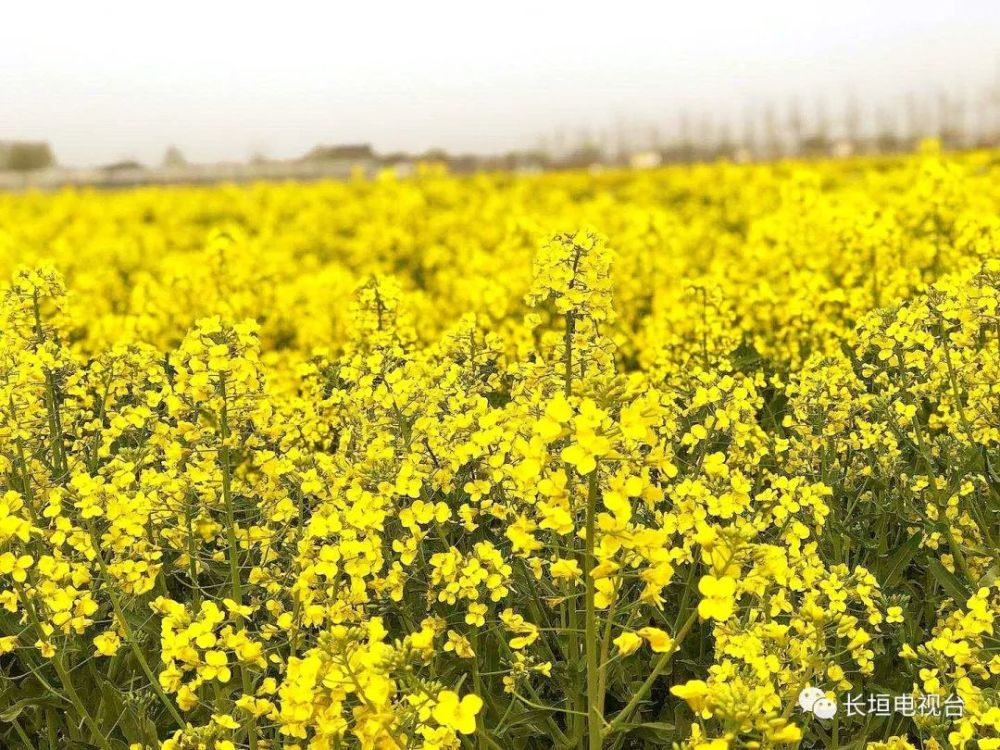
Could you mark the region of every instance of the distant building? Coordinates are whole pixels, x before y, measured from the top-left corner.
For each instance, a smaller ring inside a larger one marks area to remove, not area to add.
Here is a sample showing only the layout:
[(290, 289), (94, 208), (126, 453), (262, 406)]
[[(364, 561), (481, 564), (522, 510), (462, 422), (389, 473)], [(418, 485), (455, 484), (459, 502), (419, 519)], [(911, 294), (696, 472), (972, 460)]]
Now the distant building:
[(102, 166), (97, 169), (107, 184), (122, 186), (144, 184), (148, 178), (147, 171), (141, 163), (132, 159), (126, 159)]
[(126, 159), (116, 162), (107, 164), (100, 167), (101, 170), (108, 173), (112, 173), (136, 170), (140, 170), (144, 168), (140, 162), (132, 159)]
[(344, 144), (342, 145), (318, 145), (302, 157), (299, 161), (319, 167), (327, 174), (346, 177), (360, 170), (367, 174), (371, 172), (377, 164), (377, 157), (370, 144)]
[(629, 166), (634, 169), (652, 169), (660, 166), (662, 162), (662, 155), (658, 152), (654, 150), (649, 150), (632, 153), (629, 157)]
[(51, 149), (48, 143), (44, 142), (16, 141), (0, 141), (0, 171), (9, 171), (26, 172), (50, 168), (56, 163)]

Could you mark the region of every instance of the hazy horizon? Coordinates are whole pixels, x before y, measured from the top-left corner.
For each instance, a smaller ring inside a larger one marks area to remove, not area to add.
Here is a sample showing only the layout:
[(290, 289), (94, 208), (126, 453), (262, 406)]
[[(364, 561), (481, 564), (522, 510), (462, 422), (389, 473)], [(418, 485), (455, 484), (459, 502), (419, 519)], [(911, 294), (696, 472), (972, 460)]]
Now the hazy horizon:
[(1000, 2), (844, 2), (818, 5), (774, 0), (753, 5), (708, 1), (671, 8), (645, 3), (620, 3), (612, 10), (595, 3), (510, 3), (495, 9), (456, 3), (394, 4), (334, 7), (292, 2), (260, 11), (251, 3), (195, 3), (184, 0), (170, 4), (89, 3), (86, 7), (53, 2), (7, 7), (0, 35), (0, 139), (47, 139), (62, 165), (91, 165), (127, 158), (158, 164), (168, 145), (176, 145), (190, 161), (242, 160), (255, 153), (277, 158), (299, 156), (317, 143), (370, 142), (381, 152), (441, 147), (456, 151), (494, 152), (537, 145), (540, 137), (634, 125), (672, 127), (679, 111), (730, 118), (752, 104), (784, 106), (795, 96), (808, 112), (820, 98), (834, 109), (851, 93), (864, 103), (891, 103), (911, 92), (924, 96), (942, 89), (959, 98), (979, 92), (996, 81), (1000, 59)]

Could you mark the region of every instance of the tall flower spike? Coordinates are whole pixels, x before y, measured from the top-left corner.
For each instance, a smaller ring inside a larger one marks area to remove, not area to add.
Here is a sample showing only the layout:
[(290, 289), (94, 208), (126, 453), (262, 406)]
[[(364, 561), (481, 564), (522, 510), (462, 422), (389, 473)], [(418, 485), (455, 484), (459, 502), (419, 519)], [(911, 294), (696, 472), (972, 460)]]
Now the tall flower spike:
[[(553, 359), (561, 363), (559, 376), (566, 396), (578, 390), (573, 383), (591, 380), (595, 375), (613, 377), (615, 368), (613, 341), (603, 333), (603, 327), (613, 321), (611, 264), (612, 254), (604, 237), (592, 229), (584, 229), (572, 234), (558, 234), (542, 246), (535, 259), (533, 284), (525, 299), (527, 303), (548, 312), (553, 327), (541, 336), (540, 349), (551, 353)], [(528, 316), (534, 323), (540, 322), (538, 316)]]
[(397, 279), (391, 276), (373, 275), (357, 288), (351, 310), (353, 336), (364, 348), (372, 350), (392, 346), (404, 346), (411, 343), (415, 337), (412, 320), (406, 313), (403, 301), (403, 292)]
[(583, 229), (573, 233), (559, 233), (542, 246), (534, 261), (534, 280), (526, 299), (528, 305), (539, 306), (550, 300), (559, 314), (571, 314), (578, 319), (588, 319), (598, 322), (609, 322), (613, 320), (611, 275), (612, 253), (604, 236), (591, 229)]

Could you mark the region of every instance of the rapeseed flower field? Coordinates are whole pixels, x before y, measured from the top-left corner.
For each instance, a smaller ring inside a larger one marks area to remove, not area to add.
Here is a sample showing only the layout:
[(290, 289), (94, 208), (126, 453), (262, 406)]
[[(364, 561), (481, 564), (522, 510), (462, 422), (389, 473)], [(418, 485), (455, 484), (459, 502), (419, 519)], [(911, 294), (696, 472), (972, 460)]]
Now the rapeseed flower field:
[(317, 183), (0, 195), (0, 685), (0, 744), (35, 750), (621, 749), (658, 748), (1000, 748), (1000, 154), (941, 154), (932, 144), (910, 157), (455, 178), (429, 166), (413, 177)]

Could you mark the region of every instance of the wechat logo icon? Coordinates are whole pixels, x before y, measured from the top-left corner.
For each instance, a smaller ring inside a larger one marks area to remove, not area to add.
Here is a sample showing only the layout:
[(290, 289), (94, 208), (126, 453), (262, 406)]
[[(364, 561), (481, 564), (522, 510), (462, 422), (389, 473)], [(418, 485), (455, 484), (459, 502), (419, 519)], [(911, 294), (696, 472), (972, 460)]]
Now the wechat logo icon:
[(820, 719), (824, 720), (833, 718), (837, 712), (837, 704), (834, 700), (827, 697), (823, 691), (815, 687), (807, 687), (800, 692), (798, 699), (798, 704), (804, 712), (811, 713)]

